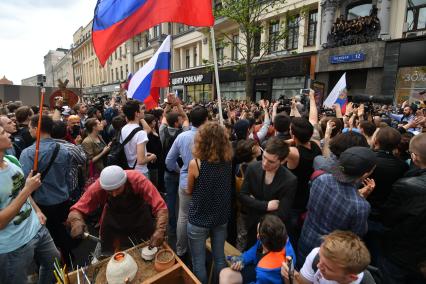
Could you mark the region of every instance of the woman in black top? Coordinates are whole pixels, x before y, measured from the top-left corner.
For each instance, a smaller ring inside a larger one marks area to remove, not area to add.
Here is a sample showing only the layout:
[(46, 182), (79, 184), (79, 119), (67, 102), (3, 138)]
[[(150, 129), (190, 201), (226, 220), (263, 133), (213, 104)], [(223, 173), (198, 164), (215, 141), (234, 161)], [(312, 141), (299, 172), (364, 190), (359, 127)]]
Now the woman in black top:
[(287, 162), (287, 166), (298, 179), (296, 195), (293, 206), (291, 219), (291, 223), (288, 229), (290, 237), (292, 237), (292, 243), (295, 248), (301, 231), (304, 211), (305, 213), (309, 197), (309, 183), (311, 175), (314, 171), (313, 166), (313, 162), (315, 157), (322, 154), (321, 149), (317, 143), (311, 140), (314, 130), (313, 126), (306, 118), (297, 117), (292, 120), (290, 127), (290, 132), (295, 145), (295, 147), (290, 147), (290, 151)]
[(160, 163), (157, 161), (161, 161), (162, 153), (162, 146), (159, 135), (157, 132), (157, 124), (158, 122), (155, 116), (151, 114), (145, 114), (144, 118), (151, 130), (148, 134), (148, 138), (149, 140), (146, 146), (148, 152), (156, 155), (157, 159), (153, 162), (148, 164), (148, 167), (150, 180), (159, 191), (163, 193), (163, 189), (159, 187), (159, 171)]
[(193, 149), (193, 155), (194, 159), (190, 162), (188, 170), (188, 178), (187, 193), (193, 195), (189, 205), (188, 222), (187, 228), (189, 244), (191, 250), (193, 269), (194, 273), (202, 283), (207, 283), (207, 275), (205, 263), (205, 241), (210, 235), (212, 246), (212, 251), (214, 262), (214, 266), (217, 272), (226, 267), (224, 251), (224, 247), (226, 236), (227, 223), (229, 219), (231, 211), (231, 188), (232, 166), (231, 162), (232, 156), (232, 148), (226, 132), (225, 128), (214, 122), (207, 122), (200, 127), (195, 137)]

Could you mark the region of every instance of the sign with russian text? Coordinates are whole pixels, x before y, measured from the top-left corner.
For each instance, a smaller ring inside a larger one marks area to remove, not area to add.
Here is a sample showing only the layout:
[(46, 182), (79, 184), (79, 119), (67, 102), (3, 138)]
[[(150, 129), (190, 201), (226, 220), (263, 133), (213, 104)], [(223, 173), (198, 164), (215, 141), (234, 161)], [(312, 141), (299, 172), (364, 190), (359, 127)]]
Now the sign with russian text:
[(357, 52), (359, 53), (348, 54), (342, 55), (338, 55), (330, 56), (330, 63), (333, 64), (348, 63), (353, 62), (357, 62), (364, 61), (365, 59), (365, 53)]

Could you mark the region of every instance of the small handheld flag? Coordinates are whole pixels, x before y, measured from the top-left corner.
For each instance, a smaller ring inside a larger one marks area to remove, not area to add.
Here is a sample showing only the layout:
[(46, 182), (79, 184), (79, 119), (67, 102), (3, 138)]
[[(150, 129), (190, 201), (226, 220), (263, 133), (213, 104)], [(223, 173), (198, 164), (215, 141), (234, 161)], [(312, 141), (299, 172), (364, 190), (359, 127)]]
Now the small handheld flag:
[(336, 103), (340, 105), (343, 115), (345, 112), (346, 106), (348, 101), (347, 97), (346, 86), (347, 88), (346, 79), (346, 73), (344, 73), (332, 90), (326, 99), (323, 104), (323, 106), (330, 108)]

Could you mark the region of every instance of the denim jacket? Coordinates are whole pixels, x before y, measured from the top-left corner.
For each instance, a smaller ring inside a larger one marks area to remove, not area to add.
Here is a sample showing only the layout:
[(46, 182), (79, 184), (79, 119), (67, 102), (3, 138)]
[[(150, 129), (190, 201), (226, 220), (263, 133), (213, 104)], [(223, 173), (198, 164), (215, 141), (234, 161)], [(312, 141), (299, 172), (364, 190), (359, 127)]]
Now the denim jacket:
[[(46, 206), (52, 205), (56, 205), (68, 200), (70, 192), (70, 181), (69, 176), (70, 166), (72, 158), (65, 146), (60, 144), (60, 148), (58, 154), (45, 178), (42, 181), (42, 185), (34, 192), (33, 197), (36, 203)], [(45, 138), (40, 141), (38, 172), (43, 172), (48, 166), (57, 142), (51, 138)], [(33, 167), (35, 152), (35, 143), (29, 147), (24, 149), (20, 157), (20, 161), (25, 177), (27, 177)]]

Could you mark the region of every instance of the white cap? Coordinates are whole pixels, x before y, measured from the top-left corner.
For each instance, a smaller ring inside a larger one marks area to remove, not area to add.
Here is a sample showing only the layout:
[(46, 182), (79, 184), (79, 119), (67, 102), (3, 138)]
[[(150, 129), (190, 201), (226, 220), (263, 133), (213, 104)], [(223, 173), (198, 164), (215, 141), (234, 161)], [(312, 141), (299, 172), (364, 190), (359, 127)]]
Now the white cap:
[(114, 166), (109, 166), (103, 169), (100, 175), (100, 184), (103, 189), (107, 191), (111, 191), (117, 189), (126, 183), (127, 179), (127, 175), (126, 173), (121, 167), (113, 165)]

